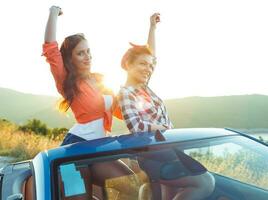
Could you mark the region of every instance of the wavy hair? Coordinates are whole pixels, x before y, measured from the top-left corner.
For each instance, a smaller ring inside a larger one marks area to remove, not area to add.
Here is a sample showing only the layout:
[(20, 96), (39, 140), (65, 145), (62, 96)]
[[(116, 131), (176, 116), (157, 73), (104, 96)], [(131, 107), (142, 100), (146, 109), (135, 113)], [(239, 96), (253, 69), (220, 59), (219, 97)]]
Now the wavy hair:
[(77, 86), (78, 74), (78, 69), (72, 63), (72, 53), (73, 49), (77, 46), (77, 44), (83, 40), (87, 40), (86, 39), (84, 35), (79, 33), (79, 34), (72, 35), (65, 38), (60, 48), (60, 50), (62, 57), (64, 66), (66, 73), (66, 77), (63, 83), (63, 86), (64, 98), (59, 104), (59, 110), (63, 112), (65, 112), (68, 110), (72, 103), (74, 96), (78, 94), (79, 90)]

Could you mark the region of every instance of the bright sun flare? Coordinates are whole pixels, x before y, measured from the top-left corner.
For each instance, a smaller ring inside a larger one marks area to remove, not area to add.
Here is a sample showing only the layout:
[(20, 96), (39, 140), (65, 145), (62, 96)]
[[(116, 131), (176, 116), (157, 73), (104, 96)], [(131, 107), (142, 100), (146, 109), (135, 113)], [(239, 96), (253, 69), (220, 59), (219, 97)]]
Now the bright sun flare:
[(116, 94), (119, 92), (120, 88), (120, 86), (124, 85), (125, 79), (125, 77), (120, 74), (119, 75), (117, 74), (107, 75), (105, 74), (103, 82), (104, 82), (105, 87), (106, 87), (110, 89)]

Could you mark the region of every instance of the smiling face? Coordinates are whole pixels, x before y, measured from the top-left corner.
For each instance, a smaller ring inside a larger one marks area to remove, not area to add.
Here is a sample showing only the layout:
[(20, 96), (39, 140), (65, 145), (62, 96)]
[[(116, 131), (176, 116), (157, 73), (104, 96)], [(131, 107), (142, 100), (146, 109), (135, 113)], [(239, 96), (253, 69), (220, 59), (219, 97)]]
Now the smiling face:
[(138, 55), (133, 61), (133, 62), (127, 64), (126, 69), (128, 76), (128, 82), (131, 82), (132, 85), (135, 86), (142, 84), (146, 84), (152, 73), (154, 68), (154, 58), (152, 55), (146, 54), (141, 54), (143, 55)]
[(72, 63), (77, 69), (79, 73), (84, 74), (82, 73), (87, 73), (90, 71), (91, 63), (91, 56), (90, 49), (89, 49), (87, 40), (81, 40), (75, 47), (72, 52), (71, 59)]

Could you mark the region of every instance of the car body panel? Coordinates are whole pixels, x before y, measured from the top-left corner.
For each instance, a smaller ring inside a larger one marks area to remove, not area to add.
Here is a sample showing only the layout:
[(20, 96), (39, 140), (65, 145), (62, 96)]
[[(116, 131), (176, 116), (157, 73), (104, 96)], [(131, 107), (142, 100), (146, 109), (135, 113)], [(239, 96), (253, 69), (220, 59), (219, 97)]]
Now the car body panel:
[(156, 138), (154, 133), (140, 133), (124, 135), (111, 137), (107, 137), (94, 140), (77, 143), (63, 146), (50, 150), (42, 152), (40, 153), (47, 157), (47, 161), (50, 162), (59, 158), (64, 158), (86, 154), (87, 155), (101, 152), (118, 150), (134, 148), (150, 146), (152, 145), (165, 144), (176, 142), (190, 141), (195, 140), (200, 140), (208, 138), (219, 137), (234, 135), (238, 135), (238, 133), (229, 131), (229, 130), (217, 128), (191, 128), (187, 129), (178, 129), (168, 130), (162, 133), (162, 134), (166, 141), (158, 141)]
[[(221, 138), (232, 138), (238, 136), (246, 137), (259, 143), (261, 142), (250, 136), (236, 131), (226, 129), (214, 128), (192, 128), (188, 129), (178, 129), (168, 130), (164, 132), (150, 133), (141, 133), (102, 138), (100, 139), (73, 144), (58, 147), (54, 149), (48, 150), (41, 152), (31, 161), (24, 162), (29, 166), (27, 167), (22, 167), (17, 175), (23, 177), (19, 179), (10, 176), (14, 171), (14, 167), (22, 164), (11, 164), (0, 170), (0, 174), (5, 174), (2, 189), (2, 190), (12, 185), (13, 190), (9, 190), (8, 195), (4, 195), (2, 199), (4, 199), (11, 194), (19, 192), (19, 190), (15, 189), (21, 182), (23, 178), (28, 177), (30, 172), (34, 179), (34, 191), (37, 199), (44, 200), (56, 199), (55, 194), (55, 185), (57, 181), (55, 177), (56, 166), (63, 162), (70, 160), (76, 160), (86, 158), (101, 157), (104, 155), (114, 154), (115, 155), (125, 150), (139, 149), (157, 146), (157, 145), (184, 144), (196, 144), (205, 141), (212, 141)], [(219, 186), (223, 191), (217, 191), (218, 194), (222, 193), (228, 196), (228, 191), (230, 191), (230, 198), (235, 195), (239, 196), (241, 194), (236, 192), (241, 189), (241, 191), (248, 189), (248, 196), (258, 194), (261, 200), (262, 199), (268, 198), (268, 191), (231, 179), (214, 174)], [(216, 197), (211, 196), (208, 200), (216, 199)], [(262, 143), (266, 148), (268, 149), (267, 145)], [(9, 178), (9, 184), (7, 181)]]

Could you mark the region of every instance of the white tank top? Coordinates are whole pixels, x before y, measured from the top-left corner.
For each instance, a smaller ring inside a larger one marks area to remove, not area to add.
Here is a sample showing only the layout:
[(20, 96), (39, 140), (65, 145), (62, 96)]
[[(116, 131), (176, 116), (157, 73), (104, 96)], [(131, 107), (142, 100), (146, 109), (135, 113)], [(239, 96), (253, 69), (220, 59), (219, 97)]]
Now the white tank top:
[[(76, 123), (69, 131), (69, 133), (76, 135), (82, 138), (87, 140), (91, 140), (99, 138), (105, 137), (105, 132), (103, 122), (104, 124), (104, 120), (103, 118), (99, 118), (99, 119), (83, 124), (80, 123)], [(111, 108), (113, 101), (113, 99), (111, 95), (103, 95), (105, 106), (105, 110), (109, 110)]]

